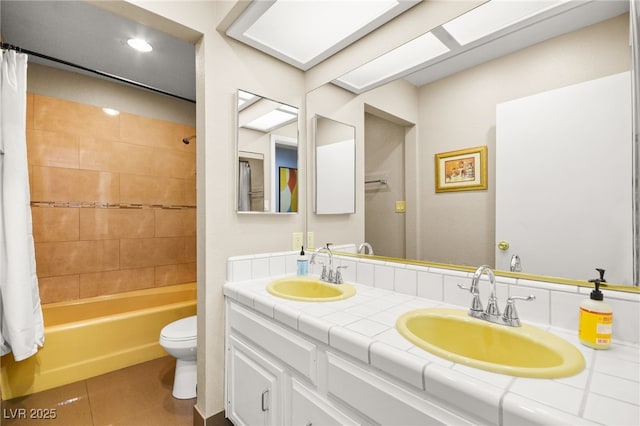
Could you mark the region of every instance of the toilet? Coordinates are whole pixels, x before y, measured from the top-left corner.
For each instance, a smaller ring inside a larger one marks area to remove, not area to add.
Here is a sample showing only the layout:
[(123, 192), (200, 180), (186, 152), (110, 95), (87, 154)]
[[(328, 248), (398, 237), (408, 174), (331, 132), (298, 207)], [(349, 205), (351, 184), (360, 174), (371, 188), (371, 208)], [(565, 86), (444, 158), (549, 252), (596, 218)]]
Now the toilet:
[(188, 399), (196, 397), (197, 368), (196, 360), (197, 348), (197, 325), (196, 316), (194, 315), (173, 322), (167, 325), (161, 330), (159, 342), (166, 352), (177, 359), (172, 394), (176, 399)]

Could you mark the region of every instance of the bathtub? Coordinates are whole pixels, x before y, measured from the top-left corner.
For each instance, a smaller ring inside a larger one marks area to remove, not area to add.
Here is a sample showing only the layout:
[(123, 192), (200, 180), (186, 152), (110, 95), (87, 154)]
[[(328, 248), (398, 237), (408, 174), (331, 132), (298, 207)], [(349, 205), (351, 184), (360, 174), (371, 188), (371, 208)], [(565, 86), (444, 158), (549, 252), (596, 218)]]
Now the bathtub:
[(37, 354), (21, 362), (15, 362), (11, 354), (3, 356), (0, 362), (0, 386), (3, 401), (85, 379), (167, 355), (158, 342), (161, 329), (171, 321), (196, 314), (196, 283), (189, 283), (50, 304), (42, 305), (45, 328), (45, 344)]

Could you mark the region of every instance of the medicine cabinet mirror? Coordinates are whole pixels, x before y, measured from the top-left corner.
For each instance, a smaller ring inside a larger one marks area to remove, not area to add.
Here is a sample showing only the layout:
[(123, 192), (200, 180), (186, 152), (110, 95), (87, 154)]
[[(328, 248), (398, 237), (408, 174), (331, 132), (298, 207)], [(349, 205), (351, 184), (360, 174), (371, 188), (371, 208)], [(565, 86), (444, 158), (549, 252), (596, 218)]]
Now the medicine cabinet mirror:
[(320, 115), (315, 115), (313, 121), (315, 152), (315, 214), (355, 214), (355, 127)]
[(298, 213), (298, 108), (242, 90), (237, 90), (237, 213)]

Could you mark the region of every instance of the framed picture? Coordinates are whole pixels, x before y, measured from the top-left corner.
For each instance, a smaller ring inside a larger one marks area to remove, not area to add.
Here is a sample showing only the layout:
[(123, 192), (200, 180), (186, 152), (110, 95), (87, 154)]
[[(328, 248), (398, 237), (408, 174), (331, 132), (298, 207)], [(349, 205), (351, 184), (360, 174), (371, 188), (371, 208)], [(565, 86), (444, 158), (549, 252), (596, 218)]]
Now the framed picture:
[(436, 193), (445, 192), (479, 190), (483, 190), (487, 189), (487, 146), (482, 146), (471, 148), (441, 153), (435, 155), (435, 187)]
[(278, 212), (298, 212), (298, 189), (297, 168), (279, 167), (279, 199)]

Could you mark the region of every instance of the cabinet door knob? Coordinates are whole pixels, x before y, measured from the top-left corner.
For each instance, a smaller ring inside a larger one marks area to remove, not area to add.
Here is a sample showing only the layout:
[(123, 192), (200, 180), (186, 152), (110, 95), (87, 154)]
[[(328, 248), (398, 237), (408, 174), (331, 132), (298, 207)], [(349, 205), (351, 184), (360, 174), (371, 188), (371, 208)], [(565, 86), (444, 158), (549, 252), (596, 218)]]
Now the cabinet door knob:
[(265, 412), (269, 410), (269, 391), (268, 389), (264, 391), (261, 396), (261, 408), (263, 412)]

